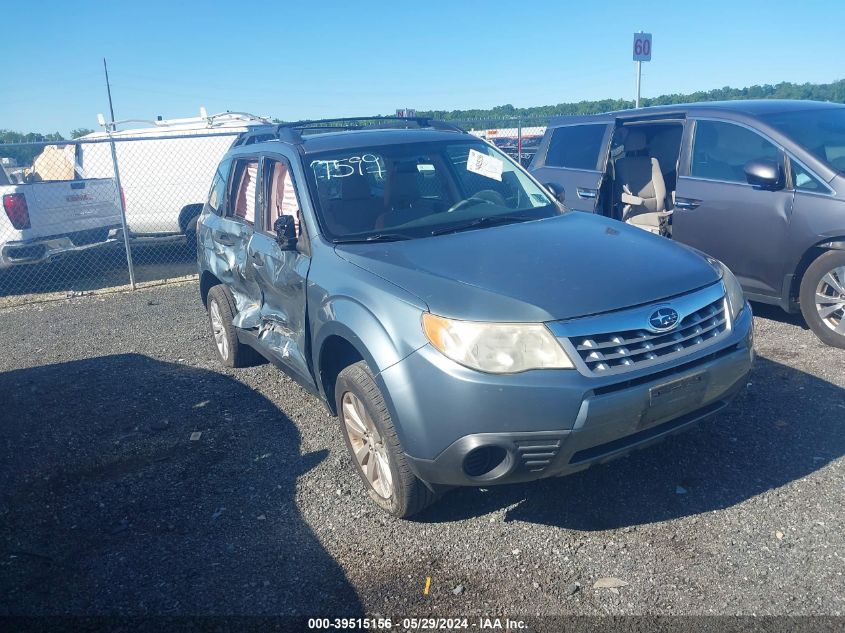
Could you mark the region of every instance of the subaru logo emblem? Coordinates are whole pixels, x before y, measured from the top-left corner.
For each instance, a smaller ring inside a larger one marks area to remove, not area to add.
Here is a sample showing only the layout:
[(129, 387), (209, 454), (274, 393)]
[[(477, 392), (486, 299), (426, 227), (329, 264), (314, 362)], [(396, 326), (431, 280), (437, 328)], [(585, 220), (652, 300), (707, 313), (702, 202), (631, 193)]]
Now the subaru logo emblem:
[(651, 328), (656, 331), (667, 331), (675, 327), (679, 320), (679, 315), (677, 311), (672, 308), (664, 307), (656, 310), (650, 315), (648, 321)]

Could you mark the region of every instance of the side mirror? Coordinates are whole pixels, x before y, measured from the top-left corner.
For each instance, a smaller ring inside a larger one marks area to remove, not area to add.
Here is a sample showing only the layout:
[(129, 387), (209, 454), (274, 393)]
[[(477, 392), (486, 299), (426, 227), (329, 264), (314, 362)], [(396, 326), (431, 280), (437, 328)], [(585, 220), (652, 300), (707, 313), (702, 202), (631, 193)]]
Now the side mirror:
[(278, 243), (283, 250), (295, 250), (297, 243), (295, 220), (292, 216), (286, 215), (282, 215), (274, 221), (273, 229)]
[(561, 203), (565, 203), (565, 192), (563, 187), (555, 183), (545, 183), (545, 187), (552, 196)]
[(747, 162), (744, 167), (747, 182), (752, 185), (767, 190), (773, 191), (782, 189), (785, 185), (785, 179), (782, 165), (780, 163), (770, 159), (755, 159)]

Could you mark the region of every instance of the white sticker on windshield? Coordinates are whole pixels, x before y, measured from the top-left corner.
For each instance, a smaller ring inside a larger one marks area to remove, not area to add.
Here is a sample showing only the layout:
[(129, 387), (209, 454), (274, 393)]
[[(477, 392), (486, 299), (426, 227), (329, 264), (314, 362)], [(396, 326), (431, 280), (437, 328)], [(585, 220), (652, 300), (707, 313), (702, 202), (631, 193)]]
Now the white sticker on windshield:
[(502, 160), (482, 153), (470, 148), (466, 167), (467, 170), (498, 181), (502, 181), (502, 176), (504, 164)]

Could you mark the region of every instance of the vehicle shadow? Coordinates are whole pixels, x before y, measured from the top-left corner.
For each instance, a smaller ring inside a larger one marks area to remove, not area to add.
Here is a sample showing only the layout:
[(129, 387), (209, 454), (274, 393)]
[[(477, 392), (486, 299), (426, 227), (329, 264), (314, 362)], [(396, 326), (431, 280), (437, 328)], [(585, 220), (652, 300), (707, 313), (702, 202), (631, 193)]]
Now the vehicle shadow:
[(800, 312), (796, 313), (789, 313), (778, 306), (769, 304), (755, 303), (752, 303), (752, 310), (755, 317), (786, 323), (797, 326), (805, 330), (809, 330), (809, 328)]
[(213, 372), (128, 353), (0, 373), (0, 391), (4, 396), (0, 419), (0, 586), (2, 615), (199, 615), (203, 614), (322, 615), (333, 613), (353, 617), (364, 614), (359, 599), (337, 562), (326, 552), (299, 513), (295, 501), (297, 478), (323, 460), (326, 450), (300, 456), (299, 430), (269, 400), (230, 377)]
[(505, 520), (531, 522), (584, 531), (608, 530), (674, 519), (730, 507), (764, 492), (809, 475), (845, 454), (845, 389), (798, 370), (758, 356), (748, 387), (726, 410), (696, 428), (618, 460), (562, 478), (547, 479), (533, 483), (476, 489), (468, 488), (451, 491), (438, 504), (419, 516), (420, 521), (439, 522), (459, 520), (506, 508)]

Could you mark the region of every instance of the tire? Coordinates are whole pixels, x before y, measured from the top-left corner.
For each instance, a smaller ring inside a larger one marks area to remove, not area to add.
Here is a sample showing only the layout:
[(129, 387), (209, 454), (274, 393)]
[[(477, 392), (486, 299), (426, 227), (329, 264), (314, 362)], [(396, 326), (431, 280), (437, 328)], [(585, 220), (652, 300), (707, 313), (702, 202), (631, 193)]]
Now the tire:
[[(382, 394), (365, 362), (361, 361), (342, 369), (336, 382), (335, 395), (339, 423), (353, 466), (362, 480), (369, 497), (386, 512), (397, 518), (408, 518), (424, 509), (436, 500), (436, 494), (414, 475), (409, 466)], [(366, 450), (369, 440), (371, 448), (364, 457), (364, 465), (356, 455), (356, 451)]]
[(225, 366), (233, 368), (245, 367), (254, 364), (257, 358), (257, 353), (250, 347), (242, 344), (238, 341), (236, 329), (232, 322), (237, 311), (234, 299), (230, 291), (226, 286), (218, 284), (210, 289), (207, 298), (207, 307), (212, 338), (212, 344), (220, 361)]
[(197, 249), (197, 228), (199, 216), (195, 216), (187, 223), (184, 232), (186, 239), (186, 247), (189, 253), (196, 255)]
[(810, 328), (820, 340), (828, 345), (845, 349), (845, 251), (829, 251), (814, 260), (806, 271), (801, 282), (799, 300), (802, 314)]

